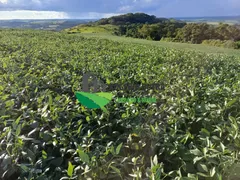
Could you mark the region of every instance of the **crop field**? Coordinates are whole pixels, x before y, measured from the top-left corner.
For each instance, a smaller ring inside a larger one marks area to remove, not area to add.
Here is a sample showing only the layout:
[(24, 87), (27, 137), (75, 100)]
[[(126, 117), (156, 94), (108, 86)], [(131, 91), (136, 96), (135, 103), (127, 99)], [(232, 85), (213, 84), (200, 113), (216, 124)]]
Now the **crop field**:
[(192, 51), (196, 51), (211, 54), (223, 54), (231, 56), (236, 56), (240, 57), (240, 51), (236, 49), (224, 48), (211, 46), (200, 44), (195, 44), (181, 43), (173, 42), (155, 41), (143, 39), (139, 39), (135, 38), (118, 36), (112, 35), (109, 33), (80, 33), (79, 35), (84, 37), (91, 38), (106, 39), (115, 41), (120, 42), (127, 43), (132, 45), (139, 44), (145, 45), (156, 46), (162, 48), (171, 48), (182, 50)]
[[(35, 180), (62, 180), (66, 179), (117, 180), (139, 180), (143, 179), (166, 180), (202, 180), (233, 179), (239, 177), (240, 121), (240, 56), (235, 56), (224, 54), (212, 54), (181, 49), (168, 48), (147, 44), (124, 42), (108, 39), (84, 37), (77, 34), (71, 34), (56, 32), (25, 30), (0, 30), (0, 179), (13, 180), (18, 179)], [(145, 84), (161, 84), (161, 88), (157, 89), (146, 88), (132, 91), (128, 90), (114, 90), (110, 92), (115, 96), (106, 107), (107, 111), (88, 109), (77, 101), (74, 92), (81, 91), (83, 75), (87, 72), (93, 72), (107, 84), (117, 84), (129, 83), (141, 86)], [(120, 103), (115, 100), (120, 97), (153, 97), (157, 99), (157, 103)]]

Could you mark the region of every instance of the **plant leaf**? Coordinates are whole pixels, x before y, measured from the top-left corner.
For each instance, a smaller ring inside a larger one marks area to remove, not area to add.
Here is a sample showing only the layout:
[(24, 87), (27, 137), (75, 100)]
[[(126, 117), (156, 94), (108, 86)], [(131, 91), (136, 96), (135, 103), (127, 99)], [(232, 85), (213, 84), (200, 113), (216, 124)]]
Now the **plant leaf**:
[(89, 157), (84, 151), (80, 150), (78, 150), (78, 153), (82, 161), (88, 163), (90, 162), (90, 158)]
[(74, 167), (70, 161), (68, 163), (68, 168), (67, 172), (68, 176), (72, 177), (73, 173)]
[(118, 155), (119, 154), (123, 143), (122, 143), (118, 145), (116, 149), (116, 154)]

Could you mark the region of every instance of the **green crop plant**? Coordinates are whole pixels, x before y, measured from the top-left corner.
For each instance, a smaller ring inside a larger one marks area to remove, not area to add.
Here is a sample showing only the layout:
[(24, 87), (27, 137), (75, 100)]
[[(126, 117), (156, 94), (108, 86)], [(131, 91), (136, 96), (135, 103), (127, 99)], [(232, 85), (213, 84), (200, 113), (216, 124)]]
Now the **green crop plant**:
[[(139, 44), (134, 44), (94, 38), (85, 38), (75, 34), (42, 31), (22, 30), (0, 30), (0, 179), (34, 179), (39, 180), (90, 179), (94, 180), (105, 179), (162, 179), (173, 179), (178, 180), (189, 179), (229, 179), (238, 172), (240, 141), (240, 60), (238, 56), (218, 55)], [(77, 101), (75, 92), (81, 91), (82, 74), (89, 71), (93, 72), (107, 84), (122, 84), (127, 83), (140, 85), (145, 84), (162, 84), (163, 88), (152, 90), (151, 88), (121, 91), (116, 90), (110, 92), (113, 96), (112, 100), (105, 106), (107, 113), (99, 109), (89, 109)], [(115, 100), (122, 97), (156, 97), (158, 103), (119, 103)]]

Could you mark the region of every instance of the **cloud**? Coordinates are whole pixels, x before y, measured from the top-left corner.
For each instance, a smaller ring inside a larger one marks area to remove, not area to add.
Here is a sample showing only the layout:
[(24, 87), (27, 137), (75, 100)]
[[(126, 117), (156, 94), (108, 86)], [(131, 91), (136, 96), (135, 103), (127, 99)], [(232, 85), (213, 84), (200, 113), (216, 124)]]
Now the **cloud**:
[(22, 10), (19, 10), (15, 11), (0, 11), (0, 19), (6, 20), (13, 19), (62, 19), (69, 18), (68, 14), (64, 12), (46, 11), (32, 11)]
[(9, 1), (7, 0), (0, 0), (0, 3), (5, 4)]
[(110, 10), (114, 10), (118, 7), (118, 3), (113, 3), (112, 0), (92, 0), (91, 2), (88, 0), (1, 0), (0, 3), (0, 10), (29, 10), (50, 11), (54, 11), (75, 12), (106, 12)]
[(118, 15), (120, 15), (121, 14), (109, 13), (98, 13), (94, 12), (84, 13), (71, 13), (52, 11), (40, 11), (22, 10), (16, 10), (14, 11), (0, 11), (0, 20), (22, 19), (95, 19), (106, 18)]
[(99, 13), (95, 12), (81, 13), (74, 12), (72, 13), (68, 13), (68, 17), (70, 18), (77, 19), (96, 19), (107, 18), (118, 15), (121, 15), (121, 13)]
[(19, 10), (15, 11), (0, 11), (0, 15), (1, 19), (34, 19), (61, 19), (68, 18), (68, 14), (64, 12), (45, 11), (30, 11), (22, 10)]
[(85, 15), (100, 17), (105, 16), (112, 14), (119, 14), (133, 12), (143, 12), (154, 15), (159, 16), (171, 17), (194, 16), (207, 16), (232, 15), (240, 13), (240, 0), (115, 0), (117, 1), (111, 0), (0, 0), (0, 11), (14, 11), (18, 10), (37, 11), (42, 11), (65, 12), (70, 16), (79, 17)]

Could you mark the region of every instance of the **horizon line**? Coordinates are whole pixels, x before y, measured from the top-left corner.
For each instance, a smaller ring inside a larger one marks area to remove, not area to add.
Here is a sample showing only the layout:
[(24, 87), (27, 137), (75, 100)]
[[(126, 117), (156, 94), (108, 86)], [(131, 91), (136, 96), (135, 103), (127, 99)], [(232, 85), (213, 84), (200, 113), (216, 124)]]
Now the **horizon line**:
[[(40, 18), (34, 18), (30, 19), (32, 18), (26, 19), (22, 18), (18, 19), (15, 18), (11, 19), (6, 18), (2, 19), (0, 18), (1, 22), (3, 20), (95, 20), (104, 19), (102, 18), (76, 18), (72, 17), (74, 18), (44, 18), (46, 19)], [(228, 15), (222, 16), (222, 15), (220, 16), (193, 16), (179, 17), (181, 16), (176, 17), (172, 17), (162, 16), (159, 17), (155, 16), (158, 18), (166, 18), (170, 19), (173, 18), (177, 19), (194, 18), (211, 18), (232, 17), (240, 17), (240, 15)], [(114, 16), (110, 16), (109, 18), (113, 17)], [(127, 12), (126, 14), (128, 14)]]

